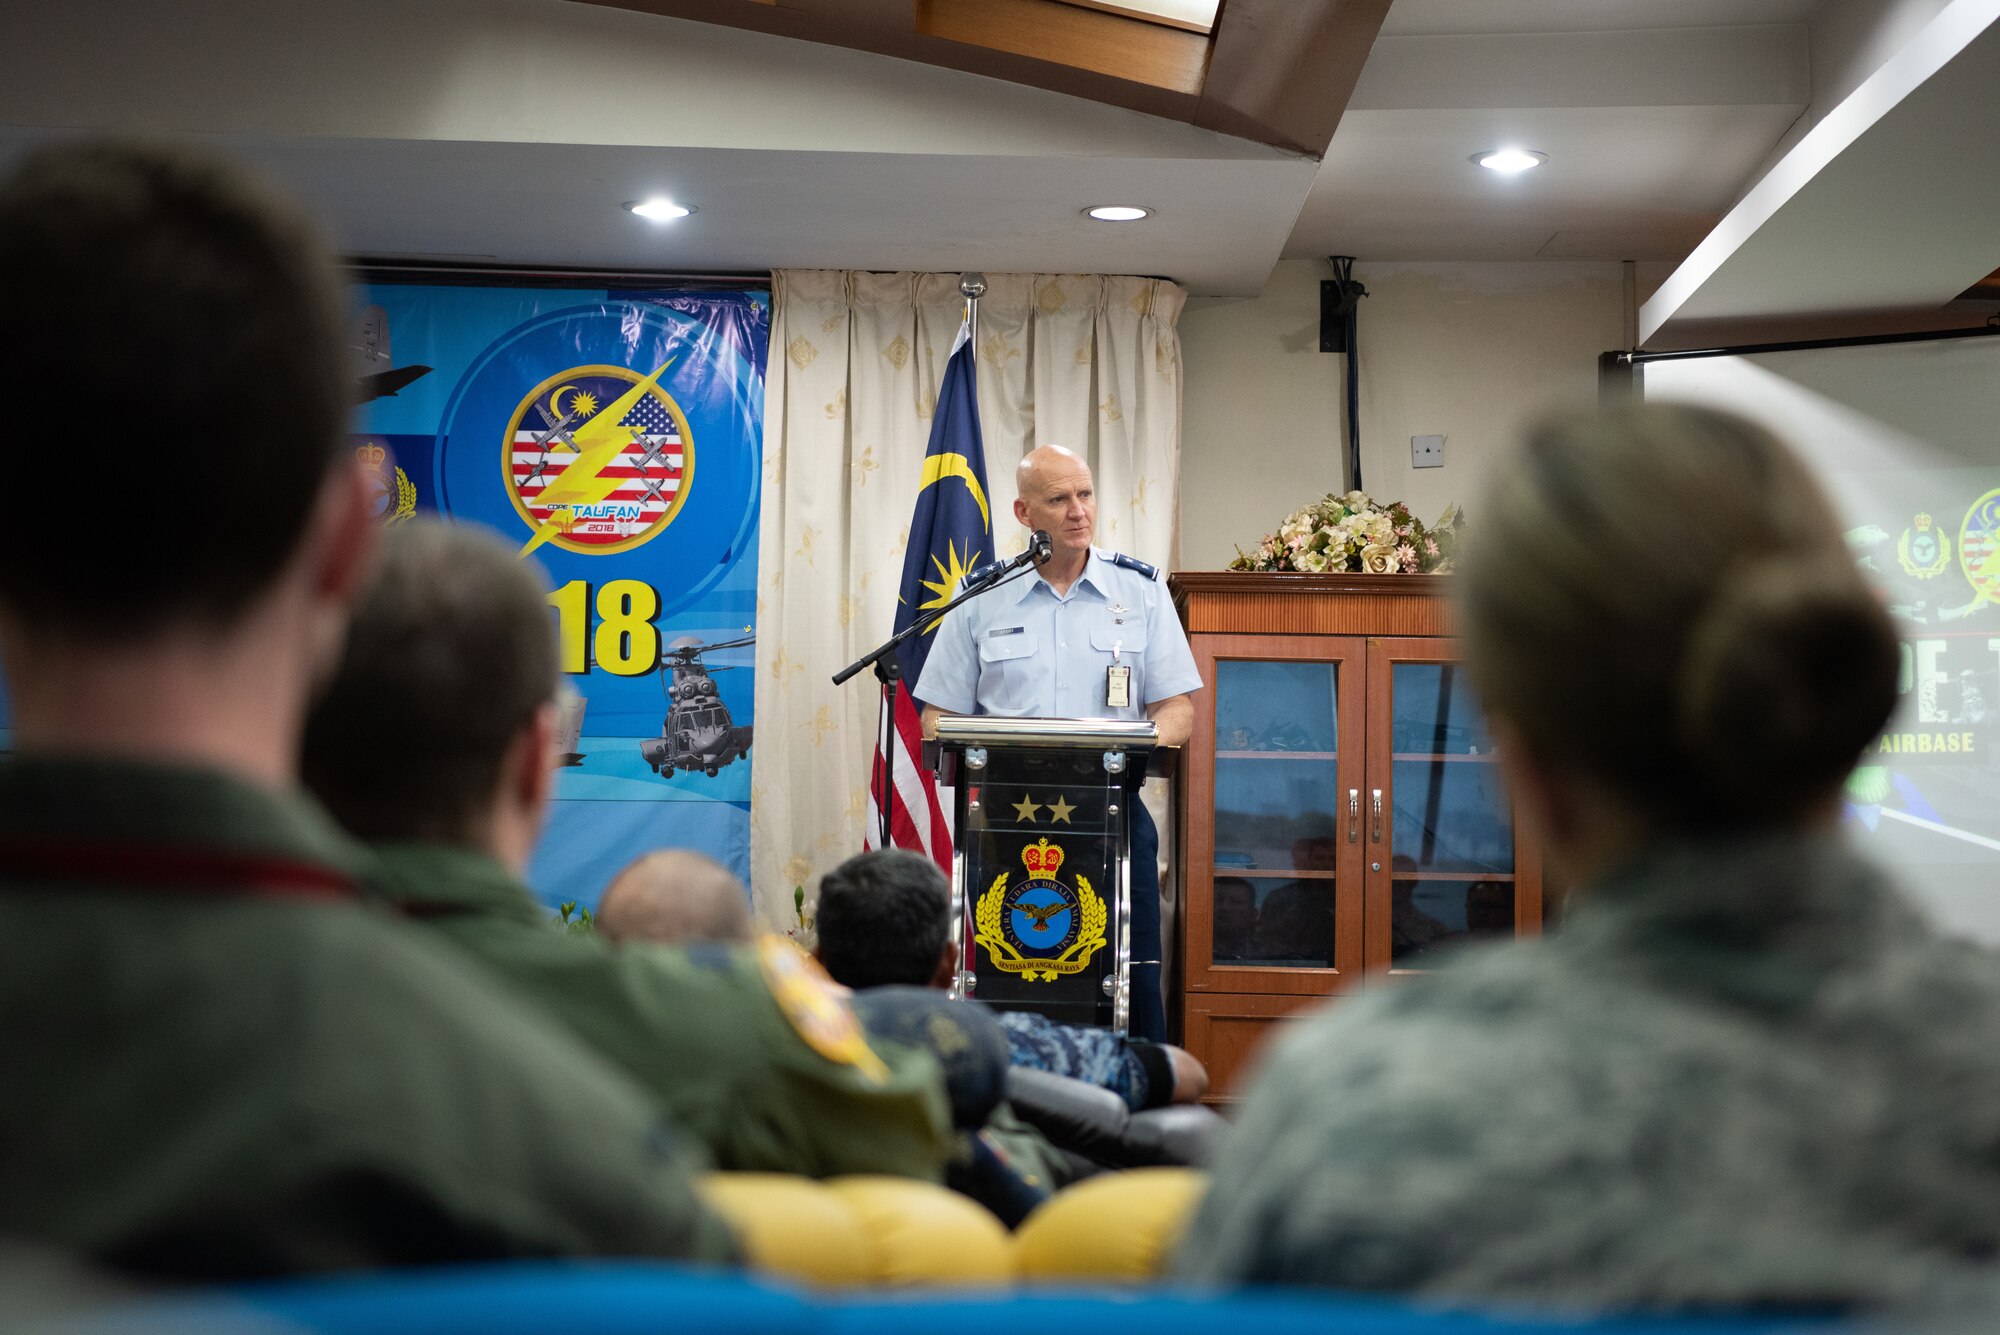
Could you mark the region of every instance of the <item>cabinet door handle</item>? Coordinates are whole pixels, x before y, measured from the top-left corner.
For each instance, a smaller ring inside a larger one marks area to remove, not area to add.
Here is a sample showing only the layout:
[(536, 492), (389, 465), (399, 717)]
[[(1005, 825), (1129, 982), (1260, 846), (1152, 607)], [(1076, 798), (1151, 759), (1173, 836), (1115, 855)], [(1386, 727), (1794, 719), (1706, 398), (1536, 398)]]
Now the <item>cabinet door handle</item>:
[(1348, 814), (1349, 818), (1348, 838), (1350, 843), (1358, 842), (1359, 812), (1359, 790), (1351, 788), (1349, 792)]
[(1372, 836), (1372, 842), (1380, 843), (1382, 839), (1383, 792), (1380, 788), (1372, 789), (1372, 813), (1373, 817)]

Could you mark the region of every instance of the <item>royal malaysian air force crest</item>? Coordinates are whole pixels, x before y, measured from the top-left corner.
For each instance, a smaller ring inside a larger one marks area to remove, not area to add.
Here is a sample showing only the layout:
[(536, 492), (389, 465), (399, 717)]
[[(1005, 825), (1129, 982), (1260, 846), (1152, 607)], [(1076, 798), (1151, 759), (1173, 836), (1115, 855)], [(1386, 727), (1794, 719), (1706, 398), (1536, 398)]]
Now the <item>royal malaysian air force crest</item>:
[(503, 443), (503, 469), (513, 506), (532, 531), (523, 552), (547, 542), (567, 551), (595, 555), (626, 551), (647, 542), (670, 525), (686, 501), (693, 475), (693, 441), (680, 405), (657, 384), (667, 365), (647, 376), (619, 366), (591, 365), (572, 368), (543, 381), (521, 400), (511, 417)]
[(1930, 579), (1939, 575), (1949, 566), (1951, 558), (1951, 542), (1936, 526), (1933, 516), (1926, 512), (1920, 512), (1913, 517), (1911, 526), (1905, 529), (1898, 541), (1897, 549), (1898, 561), (1905, 573), (1915, 578)]
[(1043, 838), (1021, 851), (1026, 874), (1009, 890), (1007, 873), (1000, 874), (976, 904), (975, 943), (986, 947), (989, 961), (999, 971), (1021, 975), (1025, 981), (1055, 982), (1058, 977), (1083, 972), (1095, 952), (1106, 944), (1107, 909), (1086, 877), (1076, 876), (1074, 889), (1057, 876), (1066, 857), (1062, 848)]

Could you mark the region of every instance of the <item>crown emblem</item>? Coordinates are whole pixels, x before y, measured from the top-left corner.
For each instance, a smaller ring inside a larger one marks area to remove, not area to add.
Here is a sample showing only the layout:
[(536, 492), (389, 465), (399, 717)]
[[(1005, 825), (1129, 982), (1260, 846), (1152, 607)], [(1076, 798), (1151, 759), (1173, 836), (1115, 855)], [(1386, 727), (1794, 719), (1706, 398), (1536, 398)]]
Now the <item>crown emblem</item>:
[(1927, 531), (1931, 528), (1934, 521), (1933, 516), (1925, 512), (1920, 512), (1914, 518), (1914, 526), (1917, 531), (1922, 532)]
[(1052, 879), (1064, 861), (1065, 855), (1061, 847), (1050, 845), (1047, 839), (1043, 838), (1036, 844), (1022, 849), (1022, 860), (1031, 876), (1037, 879)]
[(385, 459), (387, 452), (381, 445), (372, 442), (358, 447), (356, 451), (357, 458), (372, 468), (379, 468)]

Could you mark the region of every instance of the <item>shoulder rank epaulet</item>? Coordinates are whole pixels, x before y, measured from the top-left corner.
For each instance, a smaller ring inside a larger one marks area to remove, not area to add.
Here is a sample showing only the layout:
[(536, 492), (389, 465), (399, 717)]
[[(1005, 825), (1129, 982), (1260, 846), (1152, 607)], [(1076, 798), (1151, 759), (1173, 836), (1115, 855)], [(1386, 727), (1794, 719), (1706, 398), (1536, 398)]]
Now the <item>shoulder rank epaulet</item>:
[(973, 568), (966, 573), (963, 578), (964, 585), (968, 587), (981, 582), (995, 573), (1004, 562), (999, 560), (994, 560)]
[(1113, 564), (1135, 571), (1148, 581), (1156, 581), (1158, 577), (1158, 568), (1129, 555), (1121, 553), (1113, 553), (1110, 558)]

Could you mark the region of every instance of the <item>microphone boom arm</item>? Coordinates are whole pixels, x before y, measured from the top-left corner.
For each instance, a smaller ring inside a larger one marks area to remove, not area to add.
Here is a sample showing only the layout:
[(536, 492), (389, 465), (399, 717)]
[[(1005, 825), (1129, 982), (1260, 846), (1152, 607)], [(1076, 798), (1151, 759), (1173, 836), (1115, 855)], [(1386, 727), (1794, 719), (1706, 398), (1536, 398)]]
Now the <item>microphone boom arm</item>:
[(1052, 545), (1045, 531), (1037, 530), (1022, 553), (1003, 564), (994, 567), (976, 582), (967, 584), (955, 598), (915, 618), (910, 625), (833, 676), (832, 684), (840, 686), (871, 664), (884, 664), (905, 642), (927, 630), (957, 606), (990, 590), (1008, 576), (1031, 563), (1038, 566), (1047, 562), (1052, 552)]

